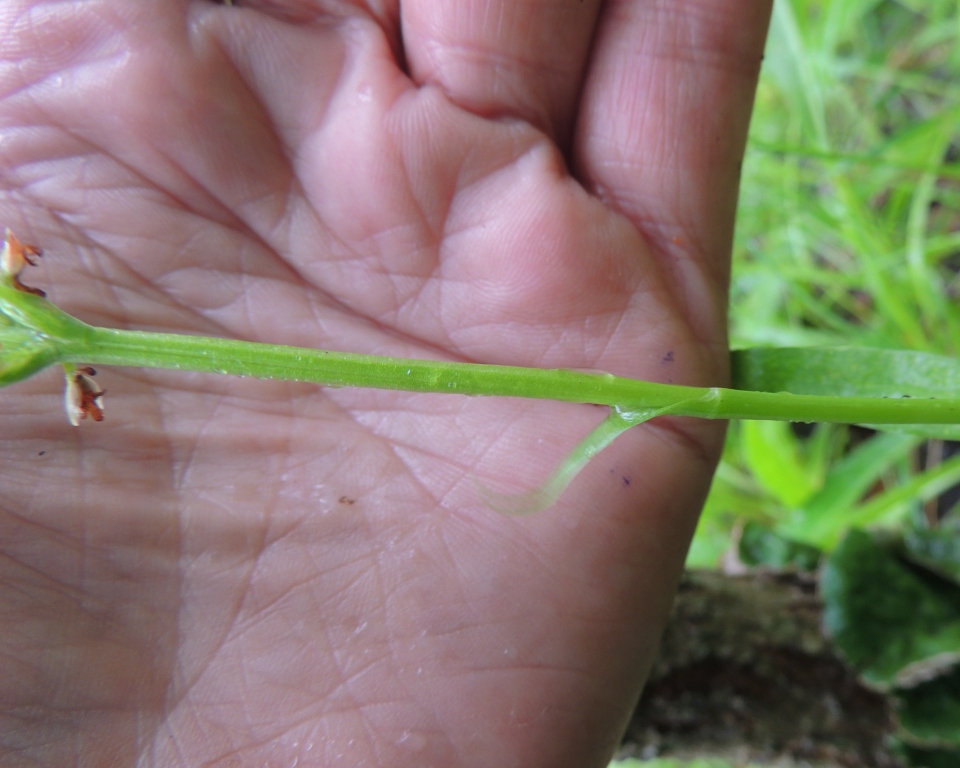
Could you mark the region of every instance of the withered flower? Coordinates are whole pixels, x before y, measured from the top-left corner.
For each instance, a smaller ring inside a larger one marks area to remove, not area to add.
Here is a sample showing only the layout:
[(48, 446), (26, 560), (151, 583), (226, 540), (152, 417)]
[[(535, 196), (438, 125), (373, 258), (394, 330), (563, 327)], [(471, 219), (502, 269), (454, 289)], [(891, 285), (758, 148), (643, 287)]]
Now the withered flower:
[(27, 265), (35, 266), (39, 263), (35, 260), (42, 255), (42, 251), (35, 246), (21, 243), (9, 228), (5, 228), (4, 246), (0, 252), (0, 273), (9, 277), (14, 287), (22, 291), (43, 297), (46, 292), (26, 285), (20, 281), (19, 275)]
[(93, 421), (99, 422), (103, 420), (104, 409), (99, 400), (105, 393), (93, 379), (95, 372), (93, 368), (87, 367), (80, 367), (66, 372), (65, 406), (69, 420), (75, 426), (79, 426), (80, 421), (89, 416)]

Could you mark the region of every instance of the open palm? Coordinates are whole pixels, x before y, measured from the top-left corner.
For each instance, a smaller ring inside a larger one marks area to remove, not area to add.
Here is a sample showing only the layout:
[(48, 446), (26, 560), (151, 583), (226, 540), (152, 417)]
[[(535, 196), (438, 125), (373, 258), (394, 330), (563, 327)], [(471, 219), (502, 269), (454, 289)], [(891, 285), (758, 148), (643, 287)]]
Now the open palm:
[[(599, 369), (637, 378), (703, 385), (722, 383), (726, 371), (725, 290), (739, 166), (769, 8), (756, 0), (382, 0), (249, 0), (232, 7), (194, 0), (2, 0), (0, 15), (0, 223), (47, 251), (43, 267), (25, 277), (68, 311), (93, 324), (203, 334), (370, 353), (533, 366)], [(345, 389), (111, 368), (98, 373), (106, 394), (107, 421), (71, 428), (61, 409), (54, 371), (0, 392), (0, 761), (6, 765), (459, 766), (603, 765), (642, 684), (718, 449), (720, 431), (713, 425), (668, 419), (631, 430), (594, 461), (553, 508), (531, 517), (507, 518), (483, 505), (477, 484), (510, 494), (531, 489), (604, 414), (599, 407)]]

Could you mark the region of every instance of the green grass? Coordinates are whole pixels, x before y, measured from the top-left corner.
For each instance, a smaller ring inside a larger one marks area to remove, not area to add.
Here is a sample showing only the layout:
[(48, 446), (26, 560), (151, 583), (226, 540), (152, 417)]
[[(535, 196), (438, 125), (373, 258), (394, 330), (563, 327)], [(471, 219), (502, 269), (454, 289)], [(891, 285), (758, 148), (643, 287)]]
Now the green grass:
[(914, 14), (902, 3), (853, 0), (816, 3), (794, 0), (776, 5), (745, 165), (732, 291), (732, 338), (735, 346), (851, 343), (955, 354), (960, 351), (960, 285), (949, 261), (960, 252), (960, 157), (956, 157), (960, 108), (960, 34), (956, 1), (924, 0), (924, 15)]
[[(839, 345), (910, 349), (960, 356), (960, 3), (954, 0), (777, 0), (745, 159), (731, 289), (731, 335), (733, 347)], [(731, 532), (748, 520), (829, 548), (851, 524), (899, 525), (927, 500), (960, 479), (960, 465), (943, 466), (923, 458), (938, 449), (920, 452), (921, 442), (885, 434), (868, 438), (845, 427), (822, 425), (803, 438), (785, 424), (735, 423), (688, 561), (691, 566), (715, 566), (730, 543)]]

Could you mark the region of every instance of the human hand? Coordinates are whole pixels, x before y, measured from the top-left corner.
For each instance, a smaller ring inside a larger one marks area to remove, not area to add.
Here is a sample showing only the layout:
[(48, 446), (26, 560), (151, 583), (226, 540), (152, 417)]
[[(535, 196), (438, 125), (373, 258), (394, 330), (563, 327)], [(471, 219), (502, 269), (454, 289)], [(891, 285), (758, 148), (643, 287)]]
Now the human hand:
[[(770, 5), (752, 0), (511, 0), (375, 2), (245, 0), (233, 8), (195, 0), (5, 0), (0, 7), (0, 222), (48, 252), (29, 280), (86, 322), (382, 354), (532, 366), (598, 369), (636, 378), (701, 385), (722, 384), (726, 375), (725, 297), (739, 168)], [(62, 378), (53, 371), (0, 392), (0, 763), (21, 765), (601, 766), (608, 760), (649, 665), (722, 438), (715, 423), (662, 419), (631, 430), (598, 457), (550, 510), (525, 518), (502, 517), (479, 500), (476, 482), (506, 493), (530, 489), (605, 415), (595, 406), (354, 390), (112, 368), (99, 372), (106, 394), (107, 421), (72, 429), (58, 402)]]

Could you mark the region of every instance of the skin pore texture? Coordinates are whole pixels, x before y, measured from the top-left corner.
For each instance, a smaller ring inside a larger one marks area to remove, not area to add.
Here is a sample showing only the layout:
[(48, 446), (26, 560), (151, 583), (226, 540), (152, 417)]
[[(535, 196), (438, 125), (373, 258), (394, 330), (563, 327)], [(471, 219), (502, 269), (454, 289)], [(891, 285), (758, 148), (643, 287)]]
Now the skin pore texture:
[[(767, 0), (244, 0), (232, 6), (197, 0), (4, 0), (0, 5), (0, 223), (47, 252), (29, 278), (63, 309), (89, 323), (429, 359), (584, 369), (677, 384), (723, 385), (727, 379), (726, 291), (739, 170), (770, 9)], [(53, 370), (0, 391), (0, 764), (15, 766), (603, 766), (609, 760), (650, 663), (722, 441), (722, 425), (661, 418), (628, 431), (593, 461), (553, 507), (529, 517), (505, 517), (484, 505), (478, 486), (513, 494), (534, 488), (606, 413), (604, 408), (534, 401), (341, 389), (171, 372), (103, 368), (96, 379), (107, 391), (105, 422), (73, 428), (62, 413), (62, 376)]]

